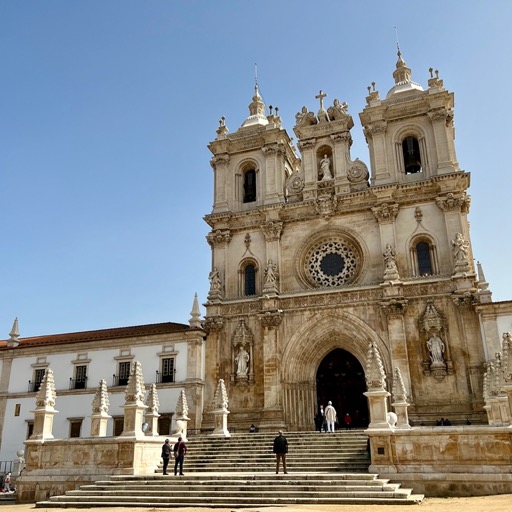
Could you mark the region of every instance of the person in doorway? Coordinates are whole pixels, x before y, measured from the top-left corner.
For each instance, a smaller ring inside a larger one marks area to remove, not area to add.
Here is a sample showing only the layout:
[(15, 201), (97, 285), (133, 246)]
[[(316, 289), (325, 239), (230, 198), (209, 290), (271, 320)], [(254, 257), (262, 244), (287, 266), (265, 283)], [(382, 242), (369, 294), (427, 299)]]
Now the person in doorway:
[(332, 405), (332, 401), (329, 401), (327, 406), (325, 409), (325, 417), (327, 425), (327, 432), (334, 432), (335, 430), (335, 424), (337, 420), (337, 414), (335, 409)]
[(324, 423), (324, 411), (323, 406), (320, 406), (318, 411), (314, 418), (315, 426), (316, 431), (321, 432), (322, 432)]
[(178, 464), (180, 470), (179, 474), (182, 476), (184, 475), (183, 470), (184, 457), (185, 457), (187, 451), (187, 447), (181, 436), (180, 436), (174, 446), (173, 449), (175, 459), (174, 470), (174, 475), (177, 476)]
[(276, 474), (280, 473), (279, 472), (280, 461), (282, 461), (284, 473), (287, 474), (286, 457), (287, 452), (288, 454), (288, 442), (282, 431), (280, 430), (277, 437), (274, 439), (273, 448), (273, 452), (276, 456)]
[(345, 427), (348, 431), (349, 430), (351, 429), (352, 419), (349, 413), (347, 412), (344, 417), (344, 421)]
[(167, 470), (169, 462), (171, 451), (170, 439), (165, 439), (165, 441), (162, 447), (161, 453), (161, 457), (163, 461), (163, 475), (168, 475)]

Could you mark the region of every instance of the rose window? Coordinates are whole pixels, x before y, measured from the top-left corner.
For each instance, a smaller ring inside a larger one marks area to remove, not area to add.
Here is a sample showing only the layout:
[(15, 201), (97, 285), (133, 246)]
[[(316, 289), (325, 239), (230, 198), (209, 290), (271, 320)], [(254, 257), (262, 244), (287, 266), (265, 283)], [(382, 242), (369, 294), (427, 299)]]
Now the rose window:
[(359, 259), (358, 252), (353, 245), (346, 241), (337, 239), (331, 239), (313, 247), (307, 254), (307, 272), (309, 276), (318, 286), (327, 287), (339, 286), (351, 282), (357, 273)]

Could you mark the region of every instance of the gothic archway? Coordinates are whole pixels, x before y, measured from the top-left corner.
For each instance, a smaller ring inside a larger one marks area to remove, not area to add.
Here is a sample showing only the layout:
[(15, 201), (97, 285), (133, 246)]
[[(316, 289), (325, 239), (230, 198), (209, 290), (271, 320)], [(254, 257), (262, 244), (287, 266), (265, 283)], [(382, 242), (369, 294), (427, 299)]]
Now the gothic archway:
[(363, 394), (366, 390), (364, 370), (356, 357), (346, 350), (336, 348), (327, 354), (319, 365), (316, 376), (317, 404), (325, 407), (330, 400), (338, 413), (339, 427), (343, 428), (343, 417), (348, 412), (352, 419), (352, 427), (357, 428), (367, 427), (369, 422), (367, 399)]

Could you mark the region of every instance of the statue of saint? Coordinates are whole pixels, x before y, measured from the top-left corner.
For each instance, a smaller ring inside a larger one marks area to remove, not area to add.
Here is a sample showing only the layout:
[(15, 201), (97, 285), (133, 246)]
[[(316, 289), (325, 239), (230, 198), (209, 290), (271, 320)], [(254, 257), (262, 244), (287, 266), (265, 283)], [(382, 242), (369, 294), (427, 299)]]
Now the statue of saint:
[(320, 167), (322, 176), (321, 180), (328, 180), (333, 179), (333, 177), (330, 168), (330, 158), (325, 154), (323, 159), (321, 161)]
[(210, 284), (210, 291), (219, 291), (221, 288), (222, 283), (221, 280), (220, 273), (216, 267), (210, 272), (209, 276)]
[(276, 284), (277, 280), (276, 273), (275, 273), (277, 269), (277, 265), (273, 263), (271, 259), (269, 259), (268, 262), (267, 266), (265, 270), (265, 277), (266, 279), (265, 284), (267, 285), (271, 285)]
[(235, 358), (235, 362), (237, 365), (237, 376), (247, 376), (248, 371), (249, 355), (243, 346), (241, 346), (239, 352)]
[(455, 263), (457, 265), (464, 265), (468, 264), (469, 260), (469, 242), (465, 241), (461, 233), (457, 233), (455, 240), (452, 240), (453, 252)]
[(444, 364), (445, 363), (443, 355), (445, 350), (445, 346), (442, 340), (434, 333), (427, 342), (427, 347), (430, 353), (431, 363), (440, 363)]

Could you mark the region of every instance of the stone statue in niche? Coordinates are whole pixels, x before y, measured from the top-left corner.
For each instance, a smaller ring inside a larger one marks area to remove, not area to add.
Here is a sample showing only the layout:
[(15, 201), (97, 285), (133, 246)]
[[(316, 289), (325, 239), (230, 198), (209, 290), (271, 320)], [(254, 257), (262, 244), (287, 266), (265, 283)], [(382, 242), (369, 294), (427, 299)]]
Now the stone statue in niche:
[(388, 280), (391, 279), (398, 279), (399, 275), (398, 268), (396, 262), (396, 255), (395, 251), (391, 245), (387, 242), (385, 250), (383, 254), (385, 266), (384, 279)]
[(434, 333), (427, 341), (427, 347), (429, 351), (432, 365), (440, 365), (445, 366), (444, 355), (445, 347), (444, 343), (438, 335)]
[(453, 251), (453, 255), (455, 263), (455, 271), (465, 271), (469, 270), (469, 242), (465, 241), (463, 236), (461, 233), (457, 233), (455, 239), (456, 240), (452, 240)]
[(250, 356), (243, 346), (241, 346), (238, 353), (235, 358), (235, 362), (237, 366), (237, 373), (236, 371), (238, 377), (247, 377), (248, 372), (249, 360)]
[(320, 163), (320, 171), (321, 179), (322, 181), (329, 180), (333, 179), (333, 178), (330, 167), (331, 162), (329, 157), (328, 157), (326, 153)]

